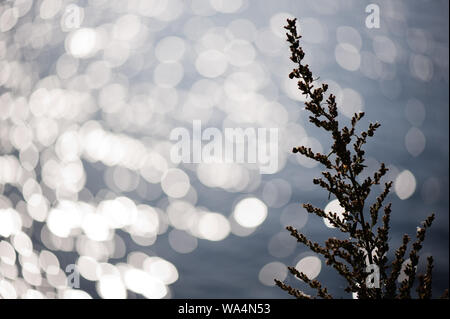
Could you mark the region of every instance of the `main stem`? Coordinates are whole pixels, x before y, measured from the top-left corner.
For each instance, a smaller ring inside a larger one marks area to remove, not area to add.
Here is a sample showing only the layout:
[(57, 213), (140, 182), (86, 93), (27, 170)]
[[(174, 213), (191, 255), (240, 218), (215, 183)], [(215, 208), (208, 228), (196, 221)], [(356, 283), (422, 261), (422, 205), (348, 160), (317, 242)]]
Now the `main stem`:
[[(367, 229), (366, 230), (366, 225), (363, 212), (364, 210), (364, 202), (361, 198), (359, 192), (360, 187), (359, 183), (355, 179), (352, 167), (350, 164), (349, 170), (350, 174), (350, 178), (352, 182), (354, 190), (358, 197), (358, 199), (360, 203), (361, 208), (359, 212), (361, 222), (365, 240), (366, 244), (366, 250), (368, 254), (369, 264), (373, 264), (372, 252), (373, 248), (371, 246), (371, 239), (367, 238), (368, 232), (369, 233)], [(378, 289), (376, 289), (376, 295), (378, 299), (381, 298), (381, 291)]]
[(367, 237), (368, 233), (368, 230), (366, 229), (366, 225), (363, 211), (364, 207), (364, 202), (360, 196), (359, 192), (360, 188), (360, 184), (356, 181), (351, 164), (349, 167), (350, 177), (354, 190), (358, 198), (358, 200), (360, 204), (360, 208), (359, 213), (363, 231), (364, 237), (365, 238), (366, 250), (367, 251), (370, 264), (373, 264), (372, 251), (373, 250), (371, 246), (370, 238)]

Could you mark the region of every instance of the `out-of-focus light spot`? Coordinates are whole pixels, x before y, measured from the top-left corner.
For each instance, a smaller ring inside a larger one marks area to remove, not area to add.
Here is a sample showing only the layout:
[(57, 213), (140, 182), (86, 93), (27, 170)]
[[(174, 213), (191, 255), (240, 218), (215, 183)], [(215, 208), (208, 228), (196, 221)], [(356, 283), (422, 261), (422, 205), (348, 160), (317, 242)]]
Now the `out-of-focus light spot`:
[[(301, 139), (299, 144), (311, 149), (314, 153), (323, 153), (323, 148), (319, 140), (313, 137), (305, 137)], [(312, 168), (317, 166), (318, 164), (317, 162), (305, 156), (296, 156), (296, 159), (299, 164), (307, 168)]]
[(108, 239), (110, 235), (110, 229), (108, 224), (108, 220), (103, 216), (99, 214), (93, 213), (89, 213), (84, 217), (82, 225), (82, 229), (89, 238), (96, 241), (103, 241)]
[(17, 8), (16, 7), (12, 7), (5, 10), (0, 16), (0, 31), (2, 32), (6, 32), (12, 29), (16, 24), (18, 20), (19, 16), (19, 12)]
[(209, 1), (213, 8), (219, 12), (226, 13), (233, 13), (239, 10), (243, 4), (243, 0), (209, 0)]
[(282, 212), (280, 218), (280, 222), (283, 227), (291, 226), (299, 230), (305, 226), (308, 220), (308, 214), (304, 208), (300, 204), (296, 203), (292, 203), (285, 207)]
[(45, 114), (48, 108), (52, 98), (51, 93), (50, 91), (45, 88), (38, 88), (32, 93), (31, 94), (29, 98), (29, 104), (30, 110), (34, 116), (41, 116)]
[(162, 281), (150, 275), (144, 271), (139, 269), (131, 268), (125, 272), (124, 281), (128, 289), (135, 292), (143, 295), (149, 299), (160, 299), (164, 297), (167, 293), (167, 288)]
[(280, 54), (282, 48), (285, 40), (280, 38), (272, 32), (269, 28), (265, 28), (258, 31), (256, 37), (255, 43), (259, 50), (263, 53), (269, 56), (276, 56)]
[(335, 58), (337, 62), (340, 66), (346, 70), (351, 71), (355, 71), (359, 69), (361, 62), (361, 57), (359, 52), (357, 48), (350, 44), (346, 43), (340, 43), (336, 46), (335, 53)]
[(309, 6), (314, 9), (314, 11), (320, 14), (321, 15), (333, 15), (337, 13), (341, 7), (340, 4), (333, 0), (316, 0), (318, 1), (308, 2)]
[(275, 234), (270, 240), (268, 244), (268, 250), (271, 255), (277, 258), (283, 258), (287, 257), (292, 254), (295, 250), (297, 243), (295, 239), (286, 231), (282, 231), (282, 232)]
[(39, 153), (37, 149), (34, 145), (31, 144), (28, 148), (22, 149), (19, 154), (19, 158), (23, 168), (29, 171), (33, 170), (36, 166), (39, 160)]
[[(36, 254), (32, 253), (28, 256), (21, 256), (19, 257), (19, 261), (22, 266), (22, 272), (26, 272), (28, 276), (28, 280), (24, 274), (24, 279), (28, 281), (27, 282), (31, 283), (37, 281), (37, 282), (41, 281), (40, 270), (39, 264), (38, 261), (38, 257)], [(40, 284), (34, 284), (37, 286)]]
[(42, 250), (39, 255), (39, 264), (43, 271), (49, 274), (56, 274), (59, 272), (60, 266), (59, 262), (55, 254), (54, 254), (50, 251), (46, 250)]
[(253, 41), (255, 38), (257, 31), (255, 26), (250, 20), (244, 19), (237, 19), (235, 20), (234, 20), (228, 25), (227, 30), (230, 34), (234, 36), (235, 38), (242, 39), (249, 41)]
[(55, 146), (55, 150), (57, 154), (61, 161), (68, 162), (78, 160), (80, 156), (81, 151), (81, 147), (80, 147), (77, 133), (74, 131), (66, 131), (59, 137), (57, 141)]
[(315, 279), (319, 274), (321, 270), (321, 261), (318, 257), (314, 256), (308, 256), (303, 258), (297, 263), (295, 267), (298, 271), (303, 273), (311, 280)]
[(164, 284), (169, 285), (177, 281), (179, 276), (178, 277), (178, 272), (175, 266), (170, 262), (159, 257), (149, 257), (144, 260), (142, 267), (144, 271), (145, 271), (153, 277), (157, 278), (163, 282)]
[(20, 232), (22, 225), (21, 217), (17, 211), (11, 208), (6, 208), (8, 209), (0, 209), (0, 236), (5, 237), (9, 237), (12, 235), (17, 235), (21, 234)]
[(67, 79), (75, 75), (78, 69), (79, 64), (79, 60), (75, 58), (68, 54), (62, 54), (58, 59), (56, 65), (56, 71), (58, 76), (62, 79)]
[(46, 118), (41, 118), (37, 120), (36, 120), (34, 124), (35, 124), (36, 136), (38, 141), (44, 146), (48, 146), (52, 144), (56, 138), (58, 133), (58, 124), (54, 120)]
[(384, 71), (382, 62), (376, 57), (373, 53), (365, 51), (361, 51), (361, 60), (360, 71), (367, 77), (374, 80), (379, 79), (383, 76)]
[(86, 292), (82, 290), (78, 289), (67, 289), (62, 292), (62, 299), (92, 299), (92, 297)]
[(199, 54), (196, 60), (195, 65), (198, 72), (203, 76), (210, 78), (215, 78), (221, 75), (227, 70), (228, 64), (227, 57), (222, 52), (215, 50), (208, 50)]
[(233, 40), (226, 46), (224, 52), (228, 59), (229, 63), (235, 66), (241, 67), (249, 64), (253, 62), (255, 58), (256, 54), (254, 49), (251, 43), (245, 40)]
[(66, 46), (68, 53), (69, 53), (76, 58), (86, 58), (92, 56), (97, 50), (98, 40), (96, 31), (92, 29), (88, 28), (83, 28), (76, 31), (67, 38), (67, 42)]
[(99, 279), (98, 274), (98, 263), (94, 258), (87, 256), (80, 256), (77, 262), (77, 268), (82, 276), (86, 279), (91, 281), (95, 281)]
[(157, 43), (155, 50), (155, 55), (157, 59), (161, 62), (176, 62), (181, 60), (186, 50), (186, 45), (185, 41), (181, 38), (173, 36), (169, 36), (164, 38)]
[(277, 102), (272, 102), (260, 105), (261, 109), (258, 118), (260, 122), (269, 127), (284, 127), (288, 123), (289, 119), (289, 115), (285, 107)]
[(202, 238), (212, 241), (220, 241), (224, 239), (229, 235), (230, 231), (230, 226), (228, 221), (222, 214), (216, 213), (207, 213), (202, 215), (199, 219), (198, 224), (198, 229), (200, 234)]
[(387, 37), (383, 36), (375, 36), (373, 40), (373, 47), (375, 55), (382, 61), (388, 63), (394, 63), (396, 59), (397, 55), (397, 50), (395, 45), (393, 41)]
[(4, 299), (15, 299), (17, 298), (17, 294), (16, 291), (14, 287), (10, 282), (10, 281), (3, 279), (1, 279), (0, 282), (0, 297), (2, 297)]
[(426, 139), (424, 135), (421, 130), (417, 129), (419, 128), (412, 127), (407, 133), (405, 137), (405, 146), (407, 150), (413, 157), (417, 157), (418, 156), (424, 151), (426, 143)]
[(170, 169), (164, 175), (161, 182), (161, 186), (164, 192), (169, 196), (175, 198), (180, 198), (186, 195), (190, 187), (190, 183), (189, 176), (183, 171), (179, 169)]
[(122, 65), (129, 59), (130, 55), (130, 43), (123, 41), (114, 40), (109, 42), (104, 49), (103, 53), (103, 57), (105, 61), (109, 63), (113, 67), (117, 67)]
[[(3, 86), (8, 80), (10, 76), (11, 72), (11, 68), (9, 63), (5, 61), (0, 60), (0, 85)], [(4, 117), (6, 114), (3, 115), (3, 116)], [(8, 116), (10, 115), (8, 114), (7, 114)]]
[(20, 297), (23, 299), (45, 299), (44, 295), (40, 291), (33, 289), (27, 289), (25, 293), (23, 293)]
[(417, 127), (420, 127), (423, 123), (425, 119), (426, 115), (426, 110), (422, 102), (416, 99), (411, 99), (407, 101), (407, 102), (405, 110), (406, 117), (411, 124)]
[[(219, 28), (214, 28), (208, 32), (199, 40), (197, 44), (196, 51), (200, 54), (211, 51), (215, 53), (219, 52), (218, 58), (222, 54), (223, 54), (226, 47), (229, 43), (229, 41), (224, 34), (223, 30)], [(210, 54), (212, 53), (207, 53)]]
[(346, 43), (351, 45), (357, 49), (358, 50), (360, 50), (362, 45), (362, 40), (359, 31), (349, 26), (342, 26), (338, 27), (336, 32), (336, 36), (338, 43)]
[[(338, 199), (334, 199), (336, 200), (333, 200), (327, 204), (324, 210), (326, 214), (335, 213), (338, 215), (336, 216), (342, 220), (345, 210), (340, 204)], [(330, 222), (327, 218), (323, 218), (323, 220), (325, 224), (328, 228), (335, 228)]]
[(249, 177), (246, 169), (241, 166), (236, 164), (218, 163), (200, 163), (197, 169), (197, 176), (201, 183), (209, 187), (218, 187), (229, 190), (240, 190), (245, 189), (249, 182)]
[(116, 275), (112, 274), (108, 274), (100, 277), (99, 281), (97, 283), (97, 290), (100, 296), (104, 299), (125, 299), (127, 295), (126, 289), (120, 277)]
[(316, 43), (314, 44), (322, 43), (326, 41), (328, 37), (328, 32), (324, 24), (320, 22), (320, 20), (313, 18), (304, 18), (301, 23), (302, 25), (302, 40), (311, 43)]
[(124, 104), (128, 96), (128, 90), (125, 86), (118, 83), (112, 83), (104, 87), (103, 87), (99, 93), (99, 104), (103, 111), (109, 113), (113, 113), (118, 111)]
[(410, 63), (409, 63), (411, 74), (416, 78), (422, 81), (427, 82), (431, 80), (432, 79), (434, 70), (433, 69), (433, 63), (430, 58), (427, 57), (423, 55), (412, 55), (410, 59)]
[(278, 262), (271, 262), (262, 267), (262, 268), (259, 273), (258, 277), (261, 283), (267, 286), (274, 286), (275, 284), (274, 279), (281, 280), (279, 281), (283, 281), (286, 279), (287, 275), (287, 266), (282, 263)]
[(198, 17), (192, 17), (189, 19), (187, 21), (184, 25), (183, 30), (184, 34), (186, 35), (188, 39), (197, 41), (200, 38), (210, 29), (214, 26), (214, 24), (212, 20), (206, 17), (200, 17), (196, 16)]
[(297, 82), (292, 80), (288, 78), (286, 78), (283, 82), (283, 88), (284, 92), (288, 95), (288, 97), (296, 101), (304, 102), (306, 101), (306, 97), (298, 90), (298, 87)]
[(33, 4), (33, 0), (15, 0), (14, 3), (14, 7), (17, 8), (19, 17), (22, 17), (28, 13), (31, 8)]
[(169, 0), (139, 0), (138, 6), (139, 10), (139, 13), (145, 16), (150, 17), (156, 17), (160, 15), (167, 9)]
[(246, 72), (234, 72), (228, 76), (225, 82), (224, 89), (227, 95), (234, 100), (239, 101), (248, 100), (252, 96), (252, 92), (255, 92), (257, 89), (257, 83), (254, 78), (250, 73)]
[(185, 6), (185, 2), (181, 0), (168, 0), (166, 1), (167, 5), (165, 8), (156, 18), (162, 21), (167, 22), (173, 21), (180, 17), (182, 14), (184, 10)]
[(130, 233), (144, 237), (155, 237), (158, 232), (160, 226), (163, 222), (159, 220), (159, 216), (157, 212), (154, 208), (147, 205), (139, 205), (137, 208), (136, 215), (132, 214), (133, 218), (128, 218), (130, 224), (128, 227)]
[(191, 186), (188, 191), (186, 195), (183, 197), (181, 199), (190, 203), (193, 205), (194, 205), (197, 203), (198, 199), (198, 194), (197, 190), (193, 187)]
[(265, 203), (270, 207), (279, 208), (285, 205), (289, 202), (292, 192), (291, 187), (289, 183), (282, 179), (275, 179), (266, 183), (263, 190), (262, 196)]
[(17, 232), (19, 233), (15, 234), (12, 240), (12, 243), (15, 249), (19, 254), (24, 256), (26, 257), (31, 255), (33, 251), (33, 245), (31, 240), (29, 236), (23, 232)]
[(400, 199), (404, 200), (408, 198), (414, 194), (416, 187), (416, 180), (413, 174), (408, 170), (404, 170), (396, 177), (394, 185), (394, 188), (397, 195)]
[(112, 32), (114, 38), (118, 40), (125, 41), (129, 41), (136, 37), (141, 29), (141, 22), (139, 17), (131, 14), (127, 14), (119, 18), (114, 25)]
[(167, 208), (167, 212), (169, 220), (173, 227), (178, 228), (176, 229), (186, 230), (193, 226), (193, 224), (197, 222), (197, 213), (194, 206), (188, 202), (184, 201), (173, 201)]
[(357, 180), (362, 183), (363, 183), (366, 178), (371, 177), (379, 170), (380, 166), (380, 162), (375, 159), (376, 158), (371, 157), (367, 157), (364, 162), (364, 166), (365, 164), (366, 166), (362, 172), (358, 175)]
[(47, 19), (51, 19), (56, 16), (56, 15), (59, 11), (60, 10), (62, 5), (62, 1), (60, 0), (43, 0), (40, 6), (40, 17), (45, 20)]
[(27, 201), (27, 210), (30, 216), (35, 220), (39, 222), (43, 222), (46, 218), (48, 213), (48, 209), (49, 207), (47, 199), (40, 194), (32, 194), (28, 200)]
[(33, 138), (33, 134), (31, 128), (23, 124), (24, 125), (18, 125), (13, 127), (10, 134), (11, 143), (19, 150), (26, 149), (31, 145)]
[(135, 268), (142, 268), (145, 261), (145, 260), (149, 258), (150, 257), (146, 254), (142, 252), (138, 251), (134, 251), (134, 252), (129, 253), (127, 257), (127, 264)]
[(97, 208), (97, 213), (102, 216), (106, 218), (105, 220), (110, 228), (121, 228), (130, 225), (135, 221), (137, 216), (137, 212), (136, 205), (129, 199), (125, 197), (119, 197), (113, 200), (108, 200), (101, 202)]
[(251, 197), (241, 200), (235, 207), (233, 213), (235, 219), (240, 225), (244, 227), (251, 228), (256, 227), (263, 223), (267, 216), (267, 206), (260, 200), (257, 198)]
[(104, 61), (95, 61), (88, 66), (86, 70), (87, 80), (89, 86), (93, 89), (98, 89), (102, 87), (108, 83), (111, 77), (111, 69), (109, 63)]
[(198, 243), (197, 238), (189, 234), (184, 231), (173, 229), (169, 234), (169, 243), (172, 249), (179, 253), (185, 254), (189, 253), (193, 251), (197, 248)]
[[(270, 28), (273, 33), (279, 37), (284, 39), (286, 37), (286, 33), (284, 27), (286, 24), (286, 20), (288, 19), (292, 19), (294, 16), (292, 14), (284, 12), (280, 12), (275, 14), (270, 18)], [(302, 25), (304, 21), (302, 19)]]
[(257, 227), (248, 228), (241, 225), (236, 221), (234, 214), (229, 215), (229, 219), (231, 230), (232, 233), (237, 236), (242, 237), (250, 236), (257, 228)]
[(346, 88), (342, 90), (342, 100), (340, 104), (338, 106), (339, 110), (348, 118), (352, 118), (354, 114), (358, 112), (362, 112), (364, 109), (364, 101), (361, 95), (356, 91), (350, 88)]
[(192, 104), (202, 108), (208, 109), (219, 103), (223, 94), (223, 90), (221, 86), (220, 86), (213, 80), (206, 79), (202, 79), (197, 81), (193, 84), (189, 93), (188, 99), (192, 102)]
[(0, 156), (0, 183), (3, 184), (9, 183), (12, 184), (17, 184), (22, 174), (23, 174), (22, 169), (16, 157), (10, 156)]
[(325, 79), (321, 82), (319, 82), (319, 85), (326, 83), (328, 84), (328, 92), (334, 92), (332, 93), (336, 96), (336, 100), (338, 104), (341, 104), (342, 100), (342, 93), (343, 89), (342, 88), (335, 80), (329, 79)]
[(410, 49), (414, 52), (419, 54), (423, 54), (427, 52), (427, 51), (430, 47), (432, 43), (432, 37), (431, 35), (426, 33), (424, 30), (416, 28), (409, 28), (406, 37), (407, 42)]
[(168, 167), (166, 159), (156, 152), (151, 152), (143, 159), (142, 163), (143, 163), (140, 169), (140, 172), (144, 178), (146, 180), (151, 183), (159, 183), (164, 175), (168, 171)]
[(194, 14), (201, 16), (209, 16), (213, 15), (217, 13), (215, 9), (212, 7), (211, 2), (207, 1), (199, 0), (192, 0), (191, 3), (191, 9)]
[(2, 263), (0, 267), (0, 273), (2, 276), (2, 278), (9, 279), (16, 282), (20, 280), (18, 268), (16, 264), (10, 265), (3, 263)]
[(72, 203), (67, 201), (63, 201), (55, 208), (51, 209), (47, 218), (47, 226), (51, 232), (55, 235), (59, 237), (66, 238), (70, 235), (71, 231), (81, 225), (83, 212), (77, 206)]
[(113, 253), (111, 254), (111, 258), (118, 259), (122, 258), (125, 256), (127, 247), (124, 241), (120, 235), (115, 234), (113, 240), (110, 242), (113, 247)]
[(154, 81), (157, 85), (165, 88), (169, 88), (177, 86), (182, 79), (184, 74), (184, 70), (183, 65), (177, 62), (170, 62), (166, 63), (161, 63), (156, 66), (154, 73)]
[(15, 251), (12, 245), (9, 243), (5, 241), (0, 241), (0, 259), (2, 263), (4, 263), (8, 265), (14, 265), (16, 260), (16, 256)]
[(205, 33), (200, 39), (197, 43), (196, 51), (201, 52), (205, 50), (216, 50), (222, 53), (228, 42), (228, 40), (225, 35), (223, 29), (219, 27), (215, 27), (217, 28), (212, 28)]

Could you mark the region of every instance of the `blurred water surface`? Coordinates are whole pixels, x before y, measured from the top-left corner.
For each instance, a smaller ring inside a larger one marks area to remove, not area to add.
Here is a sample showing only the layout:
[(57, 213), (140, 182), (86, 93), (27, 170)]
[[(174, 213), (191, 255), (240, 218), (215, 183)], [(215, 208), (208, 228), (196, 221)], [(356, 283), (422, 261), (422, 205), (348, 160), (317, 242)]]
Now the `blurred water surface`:
[[(374, 1), (380, 10), (380, 28), (366, 27), (368, 1), (344, 0), (289, 1), (153, 0), (112, 1), (14, 0), (0, 3), (0, 296), (6, 298), (74, 297), (113, 298), (284, 298), (288, 295), (272, 285), (275, 277), (303, 287), (287, 273), (286, 266), (293, 265), (323, 282), (336, 297), (352, 298), (343, 292), (344, 282), (321, 259), (291, 239), (283, 227), (293, 225), (318, 243), (338, 234), (316, 216), (308, 216), (299, 203), (308, 202), (322, 208), (336, 204), (328, 194), (311, 184), (322, 168), (290, 152), (294, 146), (307, 145), (315, 151), (329, 152), (330, 139), (309, 124), (296, 85), (286, 77), (292, 67), (283, 28), (287, 17), (298, 17), (306, 58), (314, 74), (336, 95), (343, 122), (362, 109), (367, 114), (360, 127), (379, 120), (383, 125), (367, 145), (367, 174), (372, 174), (382, 161), (390, 168), (387, 178), (396, 182), (389, 198), (393, 203), (390, 245), (396, 250), (404, 233), (414, 234), (419, 223), (433, 211), (437, 217), (424, 245), (419, 271), (424, 269), (425, 256), (432, 254), (435, 260), (433, 285), (437, 297), (448, 285), (449, 91), (448, 0)], [(185, 127), (191, 131), (193, 120), (202, 120), (202, 126), (222, 129), (235, 127), (279, 128), (279, 170), (274, 174), (262, 175), (254, 164), (174, 164), (170, 157), (172, 128)], [(66, 265), (76, 264), (81, 274), (80, 290), (68, 287)]]

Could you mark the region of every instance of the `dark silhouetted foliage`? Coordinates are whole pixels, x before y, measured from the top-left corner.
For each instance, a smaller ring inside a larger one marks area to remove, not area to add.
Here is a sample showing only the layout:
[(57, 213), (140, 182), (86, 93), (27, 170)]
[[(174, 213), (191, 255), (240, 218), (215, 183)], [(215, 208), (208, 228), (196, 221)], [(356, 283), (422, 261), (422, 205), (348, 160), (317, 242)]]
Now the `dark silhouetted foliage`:
[[(328, 132), (332, 139), (331, 152), (327, 155), (315, 153), (309, 148), (303, 146), (295, 147), (293, 151), (321, 163), (326, 169), (320, 178), (314, 178), (313, 183), (318, 185), (337, 198), (345, 211), (340, 218), (336, 213), (328, 214), (323, 210), (310, 204), (302, 205), (309, 212), (326, 219), (337, 229), (348, 235), (348, 239), (329, 238), (323, 246), (311, 241), (291, 226), (286, 227), (292, 236), (315, 253), (323, 256), (327, 265), (332, 266), (347, 282), (346, 293), (357, 293), (358, 298), (363, 299), (398, 298), (402, 299), (413, 297), (411, 292), (417, 276), (418, 280), (417, 292), (418, 298), (427, 299), (432, 297), (432, 278), (433, 258), (429, 257), (425, 275), (416, 276), (416, 271), (419, 260), (419, 254), (428, 228), (432, 225), (434, 214), (428, 217), (417, 230), (416, 239), (407, 256), (408, 246), (411, 239), (408, 235), (404, 235), (402, 244), (395, 252), (395, 259), (389, 264), (387, 254), (390, 248), (388, 243), (389, 228), (391, 212), (391, 203), (384, 204), (393, 182), (384, 183), (384, 190), (369, 207), (368, 200), (373, 185), (380, 184), (382, 178), (388, 170), (383, 162), (375, 174), (359, 182), (357, 177), (364, 171), (365, 153), (363, 147), (381, 124), (372, 122), (366, 131), (356, 134), (356, 125), (364, 116), (363, 112), (355, 114), (351, 120), (351, 126), (340, 126), (335, 96), (329, 93), (327, 97), (328, 85), (324, 84), (315, 87), (315, 80), (309, 66), (302, 63), (305, 55), (299, 41), (301, 37), (297, 32), (296, 19), (288, 20), (285, 29), (291, 52), (291, 60), (297, 65), (288, 76), (298, 81), (298, 89), (306, 96), (305, 109), (310, 112), (309, 121), (319, 128)], [(332, 297), (319, 281), (310, 279), (303, 273), (292, 267), (288, 267), (291, 273), (316, 291), (319, 298), (331, 299)], [(301, 299), (314, 298), (291, 286), (275, 279), (276, 284), (291, 295)], [(375, 265), (379, 271), (379, 289), (366, 283), (370, 275), (368, 265)], [(399, 276), (403, 271), (406, 278), (397, 285)], [(408, 257), (406, 266), (402, 271), (402, 266)]]

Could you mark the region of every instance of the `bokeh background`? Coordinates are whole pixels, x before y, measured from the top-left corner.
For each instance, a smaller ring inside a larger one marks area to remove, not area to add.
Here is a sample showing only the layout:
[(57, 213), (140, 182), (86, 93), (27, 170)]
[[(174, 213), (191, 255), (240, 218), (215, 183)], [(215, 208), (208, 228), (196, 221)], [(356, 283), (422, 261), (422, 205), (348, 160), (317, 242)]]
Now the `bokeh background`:
[[(427, 254), (435, 257), (433, 285), (436, 298), (448, 286), (449, 90), (449, 5), (447, 0), (373, 1), (380, 9), (380, 28), (366, 28), (366, 6), (373, 2), (356, 0), (273, 1), (225, 0), (94, 0), (76, 1), (54, 0), (13, 0), (0, 2), (0, 298), (287, 298), (287, 294), (272, 285), (274, 276), (304, 289), (303, 285), (287, 274), (286, 265), (292, 265), (323, 282), (337, 297), (352, 298), (343, 292), (344, 282), (317, 256), (295, 242), (283, 228), (292, 224), (318, 243), (339, 234), (316, 216), (308, 216), (300, 204), (307, 201), (321, 208), (337, 206), (335, 201), (311, 182), (322, 168), (290, 152), (294, 146), (307, 145), (318, 151), (328, 152), (331, 140), (309, 124), (296, 85), (286, 77), (292, 67), (283, 28), (286, 17), (299, 17), (306, 58), (314, 74), (336, 94), (343, 122), (359, 109), (367, 112), (361, 130), (372, 120), (383, 123), (375, 137), (367, 145), (367, 177), (384, 161), (390, 169), (387, 179), (394, 181), (394, 190), (388, 199), (393, 202), (391, 247), (398, 247), (403, 233), (415, 234), (416, 225), (433, 211), (437, 216), (421, 254), (420, 272)], [(170, 131), (176, 127), (192, 128), (192, 121), (200, 119), (204, 127), (275, 127), (279, 129), (279, 171), (273, 175), (261, 175), (256, 167), (244, 164), (174, 164), (170, 159)], [(74, 263), (80, 273), (80, 289), (71, 289), (66, 282)]]

